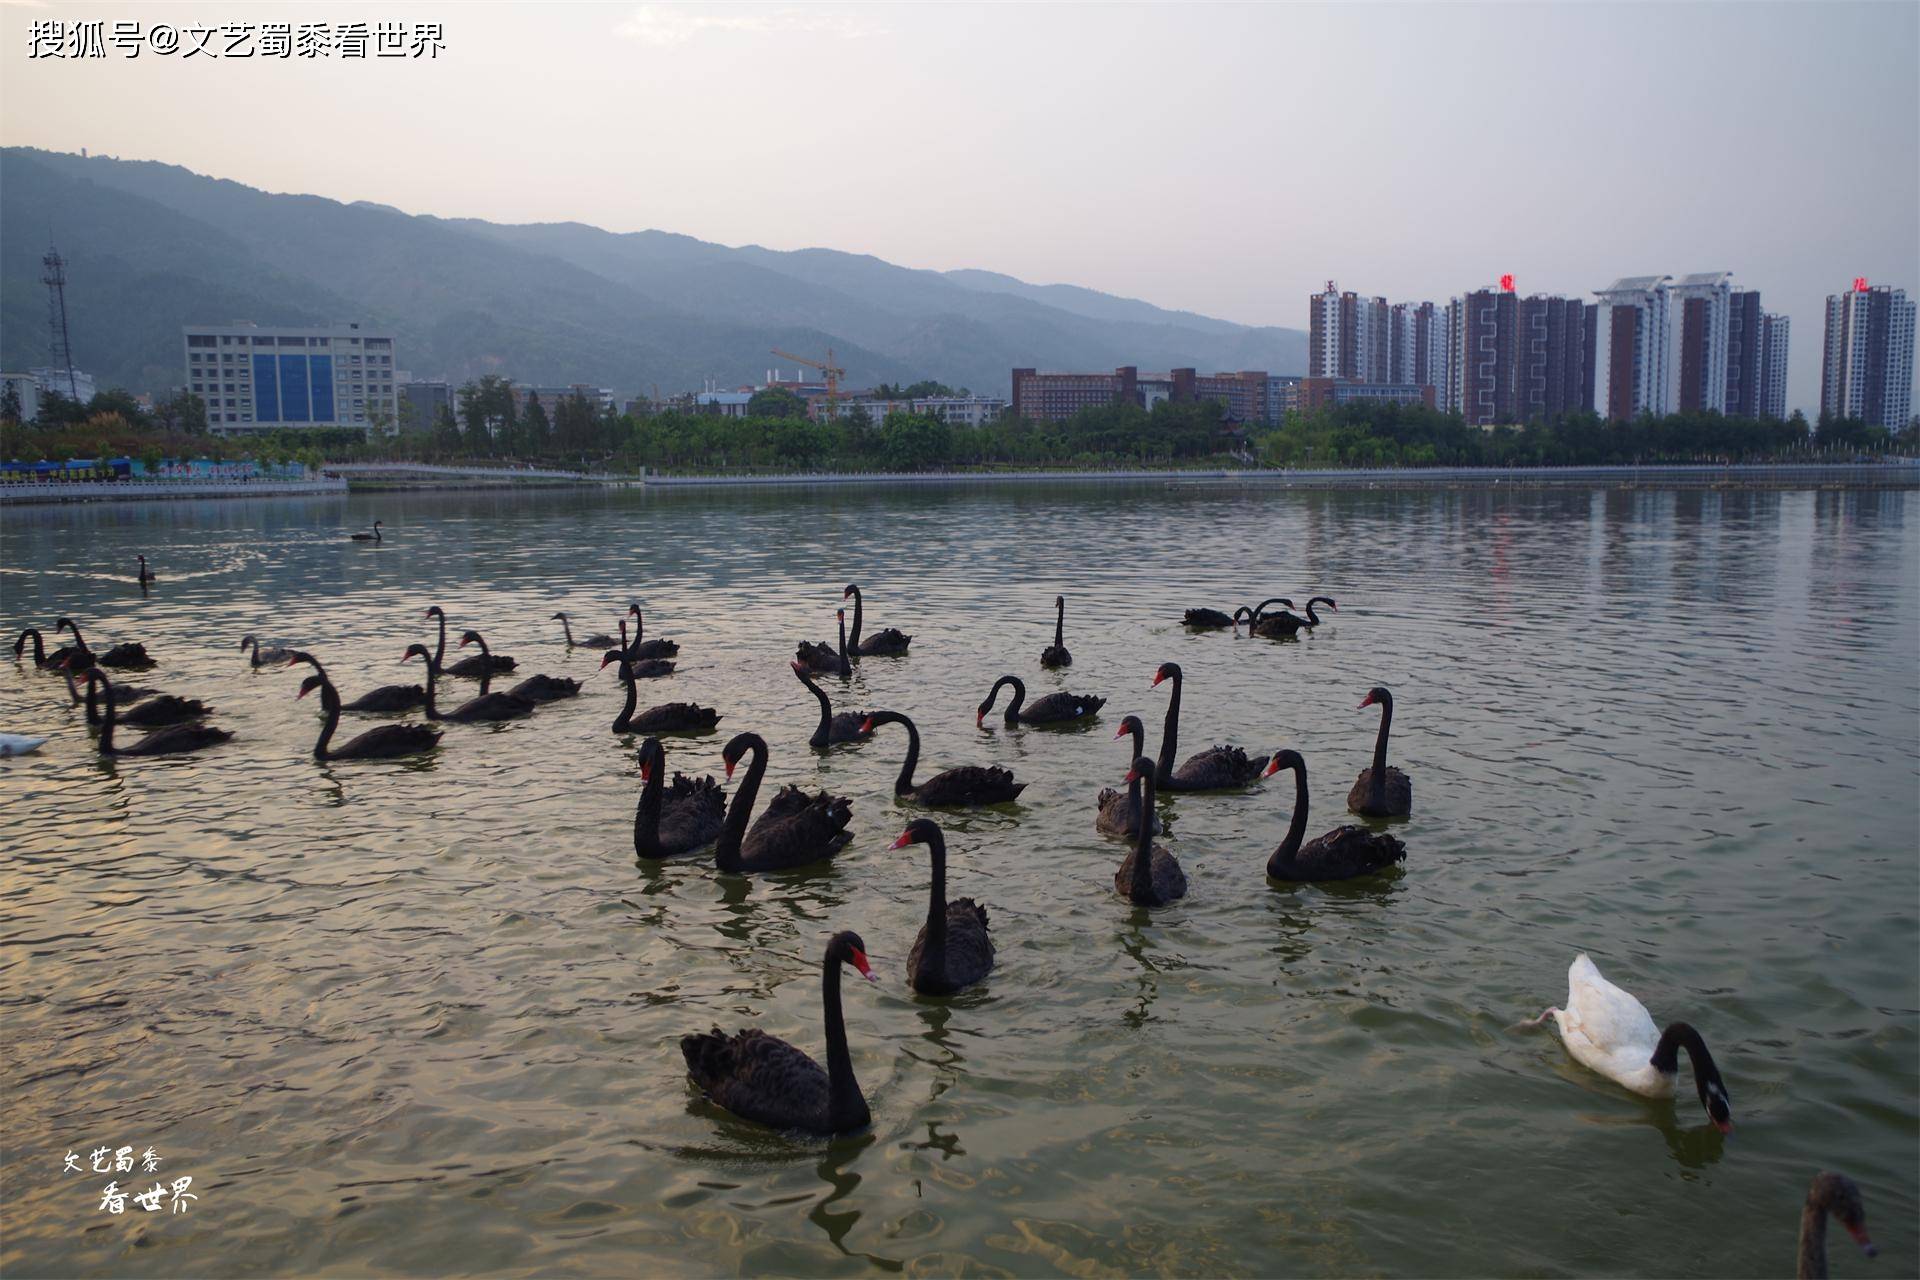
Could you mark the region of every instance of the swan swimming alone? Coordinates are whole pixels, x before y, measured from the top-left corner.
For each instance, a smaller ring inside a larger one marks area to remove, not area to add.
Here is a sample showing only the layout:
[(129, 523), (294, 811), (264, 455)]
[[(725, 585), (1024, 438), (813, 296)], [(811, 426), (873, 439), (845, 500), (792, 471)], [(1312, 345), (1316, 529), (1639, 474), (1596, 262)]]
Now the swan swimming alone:
[(1636, 997), (1606, 980), (1584, 952), (1570, 964), (1566, 1008), (1547, 1008), (1535, 1022), (1552, 1019), (1560, 1030), (1564, 1044), (1577, 1061), (1635, 1093), (1652, 1098), (1675, 1097), (1679, 1048), (1686, 1048), (1693, 1067), (1697, 1093), (1713, 1124), (1724, 1134), (1732, 1131), (1730, 1099), (1719, 1071), (1699, 1034), (1686, 1022), (1676, 1022), (1659, 1032), (1648, 1010)]

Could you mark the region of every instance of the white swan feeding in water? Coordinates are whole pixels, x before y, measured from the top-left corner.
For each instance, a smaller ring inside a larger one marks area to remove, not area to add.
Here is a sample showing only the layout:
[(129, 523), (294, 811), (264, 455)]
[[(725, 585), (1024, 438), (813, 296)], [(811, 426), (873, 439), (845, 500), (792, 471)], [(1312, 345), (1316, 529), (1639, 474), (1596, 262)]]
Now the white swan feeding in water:
[(1667, 1099), (1676, 1095), (1679, 1049), (1685, 1047), (1693, 1068), (1697, 1093), (1711, 1121), (1723, 1134), (1732, 1130), (1730, 1100), (1724, 1083), (1701, 1036), (1689, 1024), (1676, 1021), (1660, 1032), (1644, 1005), (1630, 993), (1607, 981), (1584, 952), (1569, 966), (1566, 1008), (1549, 1008), (1534, 1022), (1554, 1021), (1569, 1052), (1577, 1061), (1638, 1095)]

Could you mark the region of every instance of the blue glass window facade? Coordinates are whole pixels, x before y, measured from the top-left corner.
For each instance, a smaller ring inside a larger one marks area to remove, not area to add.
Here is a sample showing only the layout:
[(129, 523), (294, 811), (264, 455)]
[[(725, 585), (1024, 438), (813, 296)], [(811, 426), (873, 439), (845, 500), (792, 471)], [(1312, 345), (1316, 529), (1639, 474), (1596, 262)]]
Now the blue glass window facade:
[(278, 356), (280, 377), (282, 420), (289, 422), (311, 422), (307, 359), (305, 355), (283, 355)]
[(311, 398), (312, 420), (316, 422), (331, 422), (335, 419), (333, 395), (334, 388), (331, 357), (327, 355), (314, 355), (309, 358), (311, 378)]
[(252, 357), (256, 421), (279, 421), (279, 400), (274, 356), (267, 354), (257, 354)]

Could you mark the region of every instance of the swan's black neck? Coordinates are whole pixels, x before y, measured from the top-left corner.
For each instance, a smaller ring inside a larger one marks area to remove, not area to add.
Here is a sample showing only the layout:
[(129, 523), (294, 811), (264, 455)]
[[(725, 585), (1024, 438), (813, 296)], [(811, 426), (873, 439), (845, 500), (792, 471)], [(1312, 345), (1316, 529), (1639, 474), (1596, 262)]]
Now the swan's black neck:
[(1305, 610), (1309, 623), (1315, 626), (1319, 625), (1321, 621), (1318, 617), (1315, 607), (1316, 603), (1325, 602), (1331, 605), (1334, 603), (1331, 598), (1316, 596), (1307, 600)]
[(823, 966), (823, 1010), (829, 1089), (829, 1125), (836, 1131), (859, 1127), (868, 1117), (866, 1104), (853, 1070), (844, 1021), (841, 996), (841, 960), (836, 946), (830, 944)]
[(1309, 815), (1309, 797), (1307, 773), (1304, 763), (1289, 766), (1296, 771), (1296, 791), (1294, 811), (1285, 838), (1268, 860), (1268, 871), (1271, 876), (1291, 866), (1301, 847)]
[(637, 680), (634, 676), (630, 660), (623, 655), (619, 663), (619, 677), (625, 685), (625, 701), (622, 709), (612, 726), (613, 733), (626, 733), (630, 727), (631, 719), (637, 708)]
[[(851, 671), (849, 658), (850, 646), (843, 610), (837, 616), (839, 640), (838, 644), (839, 669), (838, 674), (844, 677), (850, 675)], [(856, 619), (852, 644), (857, 647), (859, 626), (858, 597), (856, 593)]]
[(446, 634), (446, 620), (443, 610), (435, 615), (438, 621), (438, 638), (431, 665), (437, 667), (444, 661)]
[(1064, 597), (1059, 597), (1056, 602), (1057, 612), (1054, 646), (1058, 648), (1064, 647), (1063, 639), (1064, 625)]
[(1826, 1280), (1830, 1276), (1827, 1254), (1827, 1231), (1828, 1205), (1810, 1193), (1802, 1211), (1798, 1245), (1797, 1280)]
[(1128, 731), (1130, 735), (1132, 744), (1129, 759), (1139, 758), (1144, 752), (1144, 725), (1134, 716), (1132, 726)]
[(27, 628), (21, 632), (14, 645), (14, 653), (17, 659), (22, 653), (27, 641), (31, 637), (35, 664), (45, 665), (45, 650), (41, 634), (37, 629)]
[(113, 737), (116, 721), (116, 694), (104, 676), (94, 672), (89, 674), (89, 696), (93, 691), (93, 686), (97, 683), (102, 691), (104, 703), (97, 746), (101, 754), (110, 754), (114, 752)]
[(663, 799), (665, 763), (664, 753), (651, 738), (643, 747), (641, 755), (648, 772), (636, 809), (633, 833), (636, 856), (643, 858), (657, 858), (659, 854), (658, 828)]
[(894, 790), (897, 796), (913, 793), (914, 787), (913, 776), (915, 772), (920, 752), (920, 739), (917, 727), (909, 717), (895, 712), (878, 712), (869, 717), (877, 725), (887, 723), (899, 723), (905, 727), (908, 737), (908, 749), (902, 766), (896, 779)]
[(863, 606), (861, 593), (857, 585), (850, 588), (854, 603), (854, 611), (851, 638), (847, 639), (843, 630), (842, 649), (843, 656), (847, 651), (849, 646), (858, 649), (863, 622)]
[(1011, 725), (1017, 722), (1020, 709), (1023, 705), (1026, 692), (1023, 681), (1012, 675), (1004, 675), (997, 679), (990, 693), (988, 701), (989, 707), (997, 698), (1001, 688), (1009, 686), (1012, 690), (1012, 698), (1003, 715), (1004, 722)]
[(430, 658), (426, 662), (426, 675), (424, 713), (429, 720), (439, 720), (444, 719), (436, 707), (436, 680), (439, 662)]
[(482, 636), (478, 632), (474, 632), (481, 662), (481, 672), (479, 696), (484, 697), (489, 692), (492, 675), (492, 667), (489, 647)]
[(1153, 823), (1149, 820), (1155, 803), (1154, 779), (1147, 776), (1136, 776), (1129, 788), (1130, 802), (1137, 801), (1138, 827), (1135, 860), (1130, 886), (1130, 896), (1134, 902), (1144, 904), (1150, 902), (1153, 896), (1151, 864)]
[(946, 853), (943, 833), (936, 828), (929, 833), (927, 842), (932, 862), (932, 871), (927, 922), (926, 948), (923, 952), (923, 963), (929, 964), (937, 972), (944, 972), (944, 955), (948, 936), (946, 890)]
[(56, 631), (63, 629), (71, 632), (74, 639), (74, 649), (83, 654), (90, 652), (78, 626), (71, 619), (63, 618), (56, 623)]
[(830, 745), (831, 725), (831, 705), (829, 697), (807, 674), (796, 665), (796, 676), (817, 700), (820, 706), (820, 717), (816, 728), (809, 741), (809, 746), (816, 749), (824, 748)]
[(1384, 812), (1386, 805), (1387, 765), (1387, 748), (1393, 711), (1392, 694), (1383, 692), (1377, 700), (1381, 708), (1381, 718), (1374, 751), (1369, 793), (1370, 806), (1377, 812)]
[(322, 674), (320, 689), (325, 720), (313, 752), (316, 759), (327, 760), (329, 744), (336, 731), (341, 714), (341, 701), (331, 681)]
[(575, 647), (575, 642), (568, 617), (564, 612), (557, 615), (562, 624), (566, 643), (569, 648)]
[(1697, 1031), (1685, 1022), (1673, 1022), (1663, 1031), (1650, 1061), (1654, 1069), (1665, 1075), (1678, 1074), (1678, 1050), (1685, 1047), (1692, 1065), (1697, 1093), (1703, 1106), (1717, 1123), (1722, 1117), (1714, 1112), (1714, 1100), (1718, 1098), (1723, 1114), (1727, 1107), (1726, 1089), (1716, 1065), (1702, 1038)]
[[(717, 869), (728, 872), (737, 872), (742, 869), (741, 847), (750, 814), (767, 764), (768, 750), (766, 742), (759, 735), (747, 734), (746, 748), (752, 754), (747, 773), (737, 789), (728, 810), (724, 826), (715, 847), (715, 861)], [(835, 1010), (837, 1015), (837, 977), (829, 979), (833, 984)]]
[(1171, 782), (1174, 762), (1177, 750), (1177, 736), (1182, 687), (1182, 674), (1178, 667), (1174, 667), (1169, 677), (1173, 686), (1164, 722), (1162, 743), (1156, 764), (1155, 775), (1156, 783), (1163, 786)]

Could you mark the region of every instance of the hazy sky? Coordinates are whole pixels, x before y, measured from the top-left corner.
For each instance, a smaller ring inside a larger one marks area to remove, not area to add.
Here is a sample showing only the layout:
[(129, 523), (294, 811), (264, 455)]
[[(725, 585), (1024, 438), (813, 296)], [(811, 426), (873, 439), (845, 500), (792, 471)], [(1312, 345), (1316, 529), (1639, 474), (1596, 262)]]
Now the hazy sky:
[[(1370, 294), (1437, 300), (1512, 271), (1523, 291), (1589, 292), (1622, 275), (1727, 270), (1793, 319), (1793, 404), (1817, 402), (1823, 298), (1858, 275), (1920, 291), (1920, 6), (1913, 3), (1156, 5), (183, 4), (0, 3), (0, 141), (168, 161), (261, 187), (511, 222), (577, 220), (616, 230), (661, 228), (730, 244), (839, 247), (922, 268), (985, 267), (1039, 282), (1072, 282), (1245, 322), (1306, 326), (1306, 296), (1328, 278)], [(437, 60), (192, 61), (152, 56), (76, 62), (28, 60), (25, 33), (34, 18), (159, 22), (441, 22), (447, 47)]]

